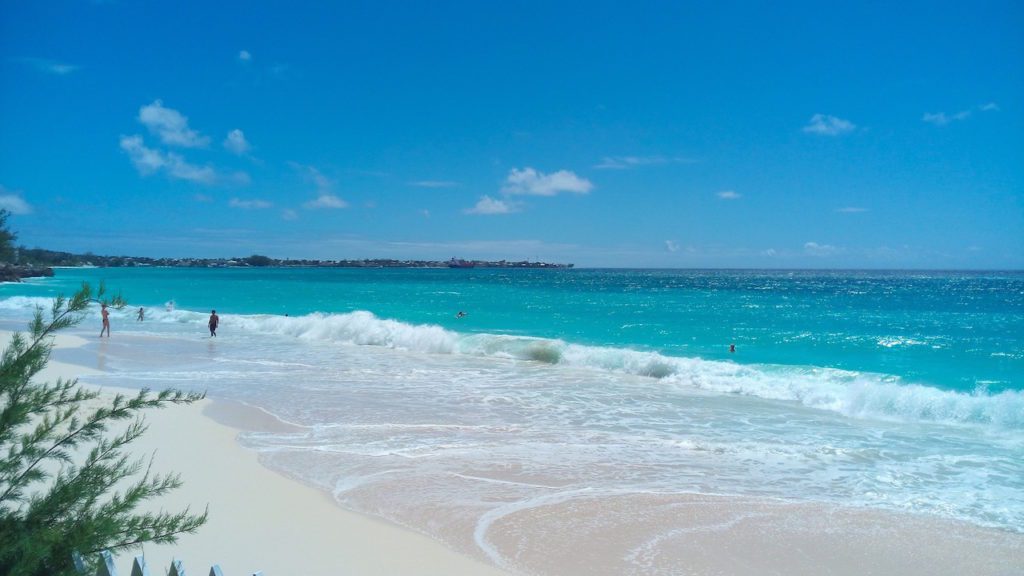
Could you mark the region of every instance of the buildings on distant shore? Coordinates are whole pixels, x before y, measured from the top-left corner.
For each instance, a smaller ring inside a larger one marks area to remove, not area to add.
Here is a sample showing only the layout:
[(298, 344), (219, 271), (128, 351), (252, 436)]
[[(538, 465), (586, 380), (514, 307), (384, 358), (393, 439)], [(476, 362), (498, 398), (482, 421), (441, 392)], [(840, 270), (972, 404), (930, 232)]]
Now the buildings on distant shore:
[[(452, 260), (350, 259), (336, 260), (301, 259), (276, 259), (260, 255), (237, 258), (159, 258), (116, 256), (102, 256), (91, 254), (75, 254), (38, 249), (21, 248), (19, 254), (21, 262), (41, 266), (152, 267), (193, 267), (216, 268), (243, 267), (312, 267), (335, 268), (450, 268)], [(533, 261), (510, 261), (460, 260), (464, 268), (572, 268), (573, 264), (552, 263)]]

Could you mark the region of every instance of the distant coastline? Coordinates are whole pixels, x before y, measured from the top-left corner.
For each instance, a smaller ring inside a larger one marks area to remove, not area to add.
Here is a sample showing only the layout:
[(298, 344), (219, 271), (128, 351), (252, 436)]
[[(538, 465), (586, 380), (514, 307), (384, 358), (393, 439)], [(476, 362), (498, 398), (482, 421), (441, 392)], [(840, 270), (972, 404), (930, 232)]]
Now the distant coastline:
[[(209, 268), (289, 267), (350, 268), (450, 268), (454, 260), (440, 260), (385, 259), (381, 258), (325, 260), (321, 259), (277, 259), (262, 255), (228, 258), (158, 258), (123, 256), (106, 256), (90, 254), (76, 254), (39, 249), (20, 248), (19, 261), (30, 262), (35, 267), (182, 267)], [(498, 268), (565, 269), (574, 267), (573, 263), (553, 263), (537, 261), (479, 260), (458, 259), (462, 264), (459, 268)]]

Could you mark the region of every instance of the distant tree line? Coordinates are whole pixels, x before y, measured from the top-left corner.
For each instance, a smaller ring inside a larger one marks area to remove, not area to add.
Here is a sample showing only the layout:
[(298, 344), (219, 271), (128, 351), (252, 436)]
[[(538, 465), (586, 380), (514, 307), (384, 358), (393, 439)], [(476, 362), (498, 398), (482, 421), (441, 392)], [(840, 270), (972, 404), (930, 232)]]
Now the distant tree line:
[[(17, 251), (18, 262), (27, 266), (69, 267), (74, 266), (119, 267), (272, 267), (353, 267), (366, 268), (389, 267), (418, 268), (443, 268), (448, 266), (448, 261), (388, 259), (356, 259), (334, 260), (302, 259), (276, 259), (268, 256), (256, 254), (245, 257), (221, 258), (159, 258), (124, 256), (107, 256), (88, 253), (78, 254), (35, 248), (19, 247)], [(540, 262), (502, 261), (472, 261), (475, 266), (483, 268), (569, 268), (572, 264), (556, 264)]]
[[(9, 211), (0, 208), (0, 281), (13, 281), (20, 277), (44, 275), (52, 275), (52, 271), (46, 271), (47, 267), (75, 267), (79, 266), (120, 267), (154, 266), (161, 267), (354, 267), (366, 268), (387, 267), (420, 268), (443, 268), (449, 266), (449, 261), (394, 259), (389, 258), (328, 260), (308, 259), (276, 259), (268, 256), (256, 254), (245, 257), (221, 258), (156, 258), (133, 256), (111, 256), (99, 255), (88, 252), (81, 254), (15, 245), (17, 236), (8, 226)], [(476, 260), (470, 262), (472, 266), (484, 268), (571, 268), (573, 264), (564, 264), (524, 261), (492, 261)], [(3, 268), (7, 268), (7, 276), (3, 272)]]

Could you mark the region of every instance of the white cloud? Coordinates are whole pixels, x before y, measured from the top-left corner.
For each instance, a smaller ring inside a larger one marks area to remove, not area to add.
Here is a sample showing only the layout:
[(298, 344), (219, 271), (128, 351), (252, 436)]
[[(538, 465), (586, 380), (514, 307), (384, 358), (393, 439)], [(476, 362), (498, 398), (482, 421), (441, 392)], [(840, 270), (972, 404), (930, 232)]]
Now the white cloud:
[(721, 191), (716, 194), (717, 197), (724, 200), (734, 200), (738, 199), (742, 197), (742, 195), (732, 190), (724, 190), (726, 191)]
[(158, 99), (151, 104), (140, 107), (138, 120), (149, 129), (151, 133), (156, 134), (164, 144), (185, 147), (202, 147), (208, 145), (209, 139), (188, 127), (188, 119), (178, 111), (163, 106), (162, 101)]
[(922, 121), (938, 126), (943, 126), (955, 121), (961, 121), (971, 117), (971, 111), (966, 110), (950, 115), (948, 115), (943, 112), (933, 114), (931, 113), (925, 113), (922, 118)]
[(270, 208), (274, 205), (267, 201), (258, 199), (244, 200), (236, 198), (232, 198), (228, 204), (230, 207), (244, 209), (265, 209)]
[(680, 247), (676, 241), (670, 240), (665, 240), (665, 246), (667, 251), (673, 253), (679, 251)]
[[(946, 112), (930, 113), (925, 113), (922, 117), (922, 121), (938, 126), (944, 126), (956, 121), (962, 121), (971, 117), (973, 109), (969, 109), (946, 115)], [(989, 102), (976, 107), (976, 110), (983, 112), (1000, 111), (999, 106), (993, 102)]]
[(120, 145), (121, 149), (128, 153), (132, 162), (140, 173), (147, 175), (165, 167), (167, 162), (164, 154), (160, 151), (146, 147), (143, 142), (142, 137), (137, 135), (127, 136), (122, 135), (120, 139)]
[(30, 57), (28, 58), (18, 58), (14, 60), (23, 62), (33, 67), (37, 70), (44, 73), (57, 75), (61, 76), (71, 74), (81, 68), (78, 66), (47, 59)]
[(475, 206), (464, 210), (464, 213), (469, 214), (491, 215), (512, 213), (517, 211), (514, 204), (501, 200), (497, 200), (485, 195), (479, 200)]
[(834, 246), (826, 244), (819, 244), (815, 242), (806, 242), (804, 245), (804, 250), (806, 254), (813, 256), (827, 256), (835, 253), (839, 250)]
[(251, 54), (246, 50), (241, 50), (238, 54), (238, 58), (240, 61), (247, 62), (251, 60), (252, 58)]
[(314, 200), (304, 203), (303, 206), (310, 209), (329, 208), (336, 209), (346, 208), (349, 204), (334, 194), (322, 193)]
[(501, 192), (508, 195), (522, 195), (553, 196), (563, 192), (586, 194), (594, 187), (589, 180), (579, 177), (571, 171), (561, 170), (551, 174), (545, 174), (527, 166), (522, 170), (513, 168), (509, 173)]
[(145, 146), (141, 136), (135, 135), (131, 136), (120, 136), (120, 147), (128, 154), (131, 161), (141, 175), (148, 175), (163, 170), (173, 178), (208, 184), (212, 183), (217, 179), (216, 172), (210, 167), (201, 167), (189, 163), (177, 154), (149, 148)]
[(295, 210), (291, 209), (284, 209), (281, 215), (282, 219), (290, 221), (297, 220), (299, 216)]
[(6, 209), (12, 214), (29, 214), (33, 212), (32, 207), (23, 199), (20, 191), (10, 191), (0, 184), (0, 209)]
[(168, 164), (167, 168), (168, 174), (174, 178), (207, 184), (212, 184), (216, 179), (216, 174), (213, 168), (206, 166), (201, 167), (189, 163), (175, 153), (167, 153)]
[(869, 211), (867, 208), (859, 207), (844, 207), (836, 209), (836, 212), (843, 213), (861, 213)]
[(453, 181), (441, 181), (426, 180), (422, 181), (415, 181), (407, 183), (411, 186), (427, 188), (448, 188), (457, 187), (459, 184)]
[(350, 204), (333, 193), (333, 188), (334, 182), (323, 174), (315, 167), (294, 162), (289, 162), (290, 166), (301, 174), (304, 179), (311, 182), (315, 185), (317, 192), (317, 197), (304, 203), (303, 207), (310, 209), (330, 208), (334, 209), (347, 208)]
[(812, 116), (807, 125), (804, 126), (802, 130), (807, 133), (829, 136), (836, 136), (852, 132), (857, 126), (851, 122), (834, 116), (817, 113)]
[(248, 152), (251, 147), (250, 143), (246, 140), (245, 136), (242, 130), (238, 129), (234, 129), (229, 132), (222, 145), (228, 150), (237, 155), (242, 155)]
[(599, 164), (595, 165), (594, 168), (599, 169), (610, 169), (621, 170), (644, 166), (667, 164), (693, 163), (697, 161), (689, 158), (677, 157), (651, 156), (646, 157), (630, 156), (618, 156), (616, 157), (604, 157)]
[(761, 255), (768, 257), (774, 257), (778, 254), (774, 248), (769, 248), (761, 251)]

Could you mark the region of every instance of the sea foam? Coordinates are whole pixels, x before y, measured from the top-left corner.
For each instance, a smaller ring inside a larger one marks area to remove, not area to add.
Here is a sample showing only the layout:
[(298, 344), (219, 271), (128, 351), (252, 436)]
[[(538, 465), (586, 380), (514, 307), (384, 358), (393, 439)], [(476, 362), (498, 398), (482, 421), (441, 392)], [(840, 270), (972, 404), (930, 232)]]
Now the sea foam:
[[(687, 387), (722, 394), (744, 395), (779, 401), (795, 402), (810, 408), (833, 411), (854, 418), (871, 418), (989, 426), (999, 429), (1024, 429), (1024, 392), (1009, 390), (992, 395), (981, 389), (968, 393), (944, 390), (922, 383), (906, 382), (898, 376), (814, 366), (751, 364), (662, 355), (658, 352), (576, 344), (557, 339), (498, 334), (470, 334), (451, 331), (436, 325), (407, 323), (378, 317), (367, 310), (343, 314), (312, 314), (295, 317), (271, 315), (222, 315), (222, 325), (257, 333), (289, 336), (304, 340), (353, 345), (375, 346), (429, 354), (458, 354), (535, 362), (553, 365), (605, 371), (659, 379), (667, 386)], [(207, 315), (183, 310), (159, 311), (152, 313), (159, 322), (205, 322)]]
[[(313, 313), (301, 316), (259, 315), (221, 315), (222, 329), (241, 330), (255, 334), (273, 334), (314, 342), (381, 347), (426, 354), (465, 355), (531, 362), (654, 378), (669, 386), (797, 403), (810, 408), (836, 412), (850, 417), (982, 426), (1007, 430), (1024, 429), (1024, 392), (1007, 390), (992, 395), (981, 387), (970, 393), (943, 390), (921, 382), (906, 382), (898, 376), (825, 367), (769, 364), (748, 364), (664, 355), (654, 351), (575, 344), (563, 340), (501, 334), (455, 332), (437, 325), (408, 323), (379, 317), (366, 310), (340, 314)], [(209, 314), (190, 310), (151, 308), (146, 311), (146, 321), (168, 324), (205, 324)], [(53, 302), (47, 298), (16, 296), (0, 300), (0, 310), (21, 311), (40, 307), (46, 312)], [(126, 320), (134, 317), (134, 307), (113, 312)], [(98, 316), (98, 310), (92, 309), (87, 315)]]

